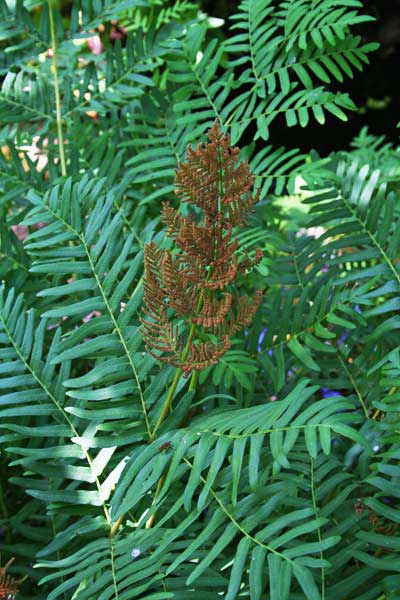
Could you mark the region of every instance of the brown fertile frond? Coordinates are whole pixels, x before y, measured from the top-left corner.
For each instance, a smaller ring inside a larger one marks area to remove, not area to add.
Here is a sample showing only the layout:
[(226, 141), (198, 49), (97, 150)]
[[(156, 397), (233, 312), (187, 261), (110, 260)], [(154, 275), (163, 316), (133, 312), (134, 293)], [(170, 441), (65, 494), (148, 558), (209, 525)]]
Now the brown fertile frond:
[(213, 328), (222, 323), (231, 307), (232, 301), (232, 296), (230, 293), (226, 293), (220, 300), (210, 297), (204, 297), (203, 306), (199, 315), (192, 318), (192, 322), (205, 328)]
[[(254, 180), (247, 163), (239, 161), (239, 149), (231, 147), (229, 135), (224, 135), (217, 121), (208, 134), (208, 144), (198, 144), (197, 149), (187, 148), (186, 162), (180, 163), (176, 175), (176, 194), (193, 206), (190, 217), (184, 217), (167, 202), (163, 203), (162, 220), (175, 244), (173, 250), (162, 250), (152, 242), (145, 247), (144, 301), (146, 307), (142, 321), (144, 337), (148, 351), (158, 359), (180, 368), (186, 375), (194, 370), (200, 370), (218, 362), (221, 356), (230, 346), (229, 336), (249, 325), (261, 300), (261, 293), (256, 293), (252, 303), (247, 296), (234, 299), (230, 290), (235, 283), (239, 268), (244, 274), (262, 259), (262, 252), (257, 249), (253, 260), (246, 256), (239, 265), (236, 253), (238, 242), (234, 235), (234, 227), (243, 225), (258, 196), (252, 193)], [(181, 322), (179, 330), (176, 322)]]
[(162, 283), (161, 271), (160, 269), (164, 255), (164, 251), (153, 242), (149, 242), (151, 243), (145, 245), (144, 252), (144, 266), (145, 276), (144, 281), (150, 284), (148, 285), (161, 287)]
[(186, 220), (182, 225), (180, 230), (176, 237), (176, 244), (187, 254), (194, 258), (202, 264), (208, 265), (213, 259), (214, 251), (212, 230), (208, 229), (204, 226), (198, 226), (193, 222), (189, 222)]
[(182, 273), (190, 284), (196, 285), (200, 286), (202, 282), (206, 280), (208, 272), (207, 266), (202, 264), (200, 261), (192, 260), (190, 262), (182, 255), (177, 258), (177, 262), (179, 265)]
[(213, 218), (218, 214), (218, 202), (220, 186), (218, 176), (218, 151), (216, 147), (207, 151), (206, 152), (200, 143), (196, 150), (188, 148), (186, 156), (187, 163), (180, 163), (175, 178), (176, 190), (175, 194), (183, 198), (182, 200), (198, 207), (206, 214)]
[(159, 272), (159, 268), (160, 262), (164, 253), (164, 251), (152, 241), (145, 245), (144, 254), (144, 258), (145, 272), (147, 273), (151, 271), (155, 274)]
[(186, 361), (180, 365), (180, 367), (185, 375), (186, 377), (192, 370), (200, 371), (210, 366), (218, 363), (221, 356), (230, 348), (231, 344), (230, 340), (228, 336), (224, 336), (218, 343), (210, 342), (212, 341), (200, 342), (195, 346), (193, 343), (190, 348), (189, 355)]
[(179, 233), (185, 219), (180, 214), (177, 210), (172, 207), (168, 201), (164, 201), (162, 207), (161, 220), (167, 228), (166, 232), (167, 236), (171, 237), (175, 239)]
[(147, 308), (149, 312), (157, 312), (159, 307), (164, 301), (165, 296), (162, 287), (162, 280), (160, 267), (162, 262), (163, 252), (154, 244), (152, 243), (145, 246), (144, 255), (144, 263), (145, 275), (143, 280), (144, 300)]
[(223, 226), (218, 223), (217, 227), (215, 229), (215, 234), (216, 242), (214, 245), (214, 257), (211, 263), (210, 263), (213, 268), (224, 264), (227, 265), (230, 261), (231, 257), (238, 248), (238, 240), (236, 239), (231, 240), (232, 232), (232, 226), (228, 223), (226, 226), (226, 230), (224, 234)]
[(240, 330), (245, 327), (250, 325), (253, 318), (261, 302), (263, 295), (262, 291), (257, 291), (253, 297), (250, 304), (250, 298), (246, 295), (239, 298), (237, 304), (237, 310), (235, 318), (231, 325), (231, 329), (232, 333)]
[(239, 265), (239, 270), (244, 274), (245, 274), (254, 267), (258, 265), (261, 261), (263, 257), (263, 253), (260, 248), (256, 248), (254, 257), (252, 260), (246, 250), (245, 256), (242, 260)]
[(175, 310), (178, 316), (183, 317), (191, 315), (195, 309), (196, 305), (197, 287), (195, 284), (189, 285), (189, 280), (183, 270), (179, 270), (179, 263), (176, 263), (169, 251), (165, 251), (162, 261), (161, 270), (163, 282), (164, 301), (173, 309)]
[[(182, 351), (182, 345), (179, 336), (178, 327), (170, 323), (164, 307), (160, 307), (158, 313), (146, 313), (146, 318), (141, 319), (143, 328), (142, 331), (147, 351), (158, 360), (167, 362), (176, 366), (179, 364)], [(154, 350), (161, 353), (162, 354), (155, 353)]]
[(237, 274), (238, 269), (238, 265), (236, 256), (233, 256), (231, 261), (227, 264), (222, 263), (217, 265), (213, 270), (212, 276), (210, 277), (208, 281), (204, 282), (204, 287), (213, 290), (222, 289), (231, 283), (235, 278)]

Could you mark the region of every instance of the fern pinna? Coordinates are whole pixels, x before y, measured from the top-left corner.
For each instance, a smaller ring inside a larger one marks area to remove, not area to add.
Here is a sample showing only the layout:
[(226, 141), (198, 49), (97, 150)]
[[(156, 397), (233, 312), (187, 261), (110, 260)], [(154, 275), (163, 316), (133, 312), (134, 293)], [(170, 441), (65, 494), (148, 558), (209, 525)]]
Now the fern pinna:
[(223, 135), (217, 120), (208, 135), (209, 144), (198, 144), (197, 149), (187, 148), (186, 163), (180, 163), (176, 175), (176, 194), (193, 208), (189, 217), (184, 217), (166, 201), (163, 206), (162, 219), (167, 228), (167, 234), (175, 243), (174, 251), (161, 249), (154, 241), (146, 245), (144, 258), (145, 272), (144, 286), (146, 306), (143, 329), (148, 351), (157, 358), (177, 367), (186, 375), (193, 371), (200, 371), (217, 362), (230, 346), (230, 336), (250, 324), (263, 294), (257, 290), (252, 300), (246, 295), (238, 297), (232, 291), (240, 271), (244, 274), (262, 259), (262, 251), (257, 248), (253, 260), (247, 256), (239, 262), (236, 253), (238, 242), (233, 235), (233, 229), (244, 225), (249, 212), (258, 199), (258, 193), (252, 194), (254, 180), (247, 163), (239, 161), (239, 149), (230, 146), (230, 135)]

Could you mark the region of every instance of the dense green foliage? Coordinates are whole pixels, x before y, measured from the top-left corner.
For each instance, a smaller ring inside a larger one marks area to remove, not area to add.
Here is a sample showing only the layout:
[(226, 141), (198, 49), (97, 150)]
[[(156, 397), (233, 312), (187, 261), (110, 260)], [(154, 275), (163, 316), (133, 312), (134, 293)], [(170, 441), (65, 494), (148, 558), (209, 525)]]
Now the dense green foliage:
[[(352, 29), (367, 20), (359, 0), (243, 0), (225, 39), (217, 22), (198, 11), (195, 2), (152, 0), (76, 0), (61, 11), (51, 4), (34, 0), (1, 3), (0, 182), (0, 243), (1, 263), (0, 334), (1, 564), (16, 557), (8, 572), (22, 581), (19, 600), (234, 599), (269, 600), (395, 600), (400, 598), (399, 507), (400, 266), (399, 151), (363, 130), (350, 149), (324, 159), (282, 146), (268, 131), (274, 119), (286, 120), (287, 126), (321, 127), (329, 113), (342, 121), (355, 106), (344, 90), (346, 78), (356, 76), (375, 46), (365, 45)], [(202, 372), (195, 390), (181, 377), (172, 400), (172, 411), (152, 437), (176, 371), (145, 353), (140, 326), (144, 243), (166, 244), (160, 214), (162, 199), (174, 202), (174, 172), (188, 145), (202, 141), (216, 117), (249, 162), (261, 197), (248, 226), (238, 234), (241, 253), (262, 246), (265, 258), (241, 287), (266, 292), (251, 328), (236, 337), (232, 348), (218, 363)]]

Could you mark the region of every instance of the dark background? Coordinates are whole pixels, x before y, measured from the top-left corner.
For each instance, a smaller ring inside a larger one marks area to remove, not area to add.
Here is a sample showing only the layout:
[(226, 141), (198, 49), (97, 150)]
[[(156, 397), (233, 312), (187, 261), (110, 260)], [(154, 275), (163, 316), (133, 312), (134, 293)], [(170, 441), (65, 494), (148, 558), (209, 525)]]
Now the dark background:
[[(346, 79), (343, 84), (343, 90), (349, 93), (359, 110), (348, 114), (349, 121), (345, 123), (327, 115), (327, 123), (322, 127), (318, 125), (304, 129), (300, 127), (287, 128), (285, 122), (275, 122), (271, 128), (271, 137), (278, 145), (280, 137), (282, 145), (300, 147), (304, 152), (317, 147), (320, 154), (325, 155), (332, 151), (348, 148), (352, 139), (357, 135), (363, 126), (367, 125), (370, 132), (376, 134), (385, 134), (388, 140), (397, 144), (400, 136), (400, 129), (395, 128), (400, 118), (400, 0), (365, 0), (363, 13), (374, 16), (377, 20), (360, 26), (358, 31), (353, 28), (353, 33), (359, 33), (365, 42), (380, 42), (380, 48), (374, 53), (369, 54), (371, 64), (365, 65), (363, 73), (355, 72), (353, 80)], [(227, 19), (234, 11), (240, 2), (236, 0), (201, 0), (204, 11), (210, 15), (226, 19), (224, 28), (228, 29)]]

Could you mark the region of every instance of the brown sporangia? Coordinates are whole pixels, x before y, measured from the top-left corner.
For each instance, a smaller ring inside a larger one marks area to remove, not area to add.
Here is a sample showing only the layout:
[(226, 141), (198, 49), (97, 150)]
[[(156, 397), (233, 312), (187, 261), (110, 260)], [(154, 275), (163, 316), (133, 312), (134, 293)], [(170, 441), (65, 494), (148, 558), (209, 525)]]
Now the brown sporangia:
[(18, 592), (18, 587), (19, 583), (6, 572), (14, 559), (12, 557), (4, 567), (0, 567), (0, 600), (13, 600)]
[[(358, 498), (356, 503), (354, 505), (354, 510), (356, 514), (363, 515), (367, 516), (371, 527), (374, 532), (379, 534), (389, 536), (394, 534), (398, 526), (398, 523), (387, 523), (384, 518), (379, 516), (359, 498)], [(380, 545), (375, 553), (375, 556), (378, 556), (383, 553), (390, 551), (390, 548), (386, 548)]]
[(234, 235), (234, 228), (244, 226), (251, 210), (258, 200), (259, 192), (253, 193), (254, 177), (250, 172), (248, 163), (239, 160), (239, 148), (231, 147), (229, 135), (224, 135), (217, 121), (208, 134), (208, 144), (198, 144), (196, 149), (188, 147), (185, 162), (179, 164), (175, 179), (176, 195), (192, 209), (187, 218), (167, 202), (163, 203), (162, 218), (167, 234), (174, 242), (172, 250), (164, 250), (152, 242), (145, 246), (144, 259), (144, 303), (143, 332), (148, 352), (158, 359), (181, 369), (187, 375), (194, 370), (200, 370), (217, 363), (222, 355), (229, 349), (231, 336), (250, 324), (261, 300), (262, 292), (256, 292), (253, 297), (238, 296), (235, 286), (239, 272), (244, 276), (262, 259), (262, 251), (257, 248), (253, 260), (246, 254), (240, 261), (237, 254), (238, 242)]

